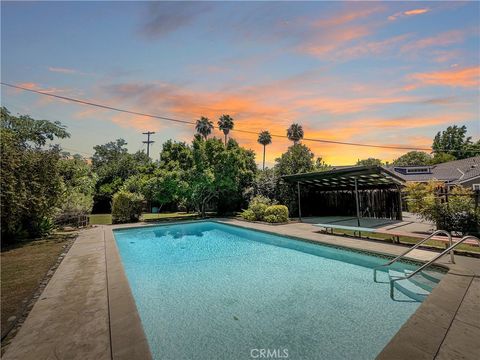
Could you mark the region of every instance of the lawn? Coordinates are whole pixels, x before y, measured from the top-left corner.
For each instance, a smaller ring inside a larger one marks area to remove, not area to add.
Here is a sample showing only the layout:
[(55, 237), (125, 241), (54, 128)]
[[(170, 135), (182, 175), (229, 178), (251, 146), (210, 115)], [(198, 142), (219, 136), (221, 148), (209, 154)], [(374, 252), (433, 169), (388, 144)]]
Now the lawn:
[(56, 262), (59, 256), (63, 251), (69, 240), (75, 237), (76, 233), (57, 233), (44, 239), (36, 240), (23, 241), (16, 244), (2, 248), (1, 253), (1, 329), (2, 336), (8, 328), (10, 324), (7, 320), (13, 316), (17, 316), (25, 304), (24, 300), (29, 299), (33, 296), (41, 281), (50, 269)]
[[(199, 218), (199, 214), (195, 213), (177, 212), (171, 213), (144, 213), (141, 217), (141, 221), (146, 221), (169, 220), (182, 220), (195, 219)], [(89, 220), (91, 225), (105, 225), (112, 224), (112, 219), (111, 214), (93, 214), (89, 216)]]

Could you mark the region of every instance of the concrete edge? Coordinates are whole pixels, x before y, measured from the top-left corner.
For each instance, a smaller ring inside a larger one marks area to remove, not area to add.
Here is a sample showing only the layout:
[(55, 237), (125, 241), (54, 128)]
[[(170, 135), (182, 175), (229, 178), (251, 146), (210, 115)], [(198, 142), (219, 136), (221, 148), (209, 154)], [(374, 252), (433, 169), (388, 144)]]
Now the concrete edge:
[(110, 336), (112, 359), (144, 359), (148, 360), (152, 358), (149, 346), (133, 296), (121, 261), (119, 252), (113, 234), (113, 227), (104, 227), (103, 234), (105, 242), (107, 282), (110, 328)]

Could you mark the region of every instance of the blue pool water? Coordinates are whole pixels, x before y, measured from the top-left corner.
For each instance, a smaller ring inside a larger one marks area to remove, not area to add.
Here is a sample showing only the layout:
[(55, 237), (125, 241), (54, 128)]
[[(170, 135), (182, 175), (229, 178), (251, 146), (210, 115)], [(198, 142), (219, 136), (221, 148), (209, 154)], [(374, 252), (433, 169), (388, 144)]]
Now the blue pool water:
[[(212, 222), (192, 223), (119, 230), (114, 231), (115, 237), (126, 273), (154, 359), (248, 359), (260, 354), (260, 349), (268, 349), (293, 359), (373, 359), (421, 304), (405, 297), (402, 302), (390, 300), (388, 283), (375, 283), (372, 279), (372, 268), (385, 262), (382, 258), (315, 244)], [(407, 264), (399, 264), (394, 268), (399, 271), (414, 268)], [(386, 281), (386, 273), (381, 273), (379, 278)]]

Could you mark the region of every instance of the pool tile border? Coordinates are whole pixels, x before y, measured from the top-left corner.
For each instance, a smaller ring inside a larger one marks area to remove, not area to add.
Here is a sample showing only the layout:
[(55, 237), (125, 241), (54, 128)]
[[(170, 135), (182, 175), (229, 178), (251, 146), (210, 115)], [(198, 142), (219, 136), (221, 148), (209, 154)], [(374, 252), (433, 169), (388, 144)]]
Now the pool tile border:
[[(403, 248), (390, 244), (379, 244), (382, 250), (362, 249), (362, 242), (350, 243), (338, 237), (333, 237), (338, 244), (326, 241), (330, 236), (313, 232), (299, 235), (293, 235), (286, 232), (280, 227), (270, 227), (266, 229), (261, 224), (245, 223), (231, 219), (216, 219), (183, 221), (172, 223), (121, 225), (106, 227), (104, 231), (106, 246), (108, 288), (110, 311), (111, 337), (112, 355), (113, 359), (152, 359), (148, 344), (128, 281), (125, 274), (113, 233), (117, 229), (128, 229), (158, 226), (163, 226), (184, 223), (211, 221), (286, 237), (296, 240), (309, 242), (352, 251), (390, 258), (404, 252)], [(459, 309), (475, 277), (473, 272), (456, 264), (437, 264), (439, 268), (448, 269), (447, 273), (438, 285), (378, 355), (377, 359), (387, 360), (402, 359), (432, 359), (436, 358)], [(417, 257), (413, 252), (407, 260), (416, 264), (425, 262), (425, 258)], [(323, 235), (323, 239), (318, 239), (319, 235)], [(424, 250), (420, 252), (429, 252)]]

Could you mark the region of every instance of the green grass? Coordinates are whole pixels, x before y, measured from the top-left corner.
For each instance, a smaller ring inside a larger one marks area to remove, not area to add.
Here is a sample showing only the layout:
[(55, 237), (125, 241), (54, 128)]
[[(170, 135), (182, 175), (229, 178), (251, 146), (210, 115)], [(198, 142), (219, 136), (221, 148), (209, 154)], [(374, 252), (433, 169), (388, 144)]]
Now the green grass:
[[(362, 232), (362, 238), (366, 238), (374, 240), (383, 241), (387, 241), (392, 242), (393, 235), (389, 234), (371, 233)], [(469, 253), (480, 254), (480, 247), (466, 244), (460, 244), (455, 248), (455, 252), (461, 253), (465, 252)], [(421, 245), (423, 246), (442, 250), (445, 249), (448, 244), (449, 243), (436, 240), (430, 240)], [(412, 237), (406, 236), (400, 236), (399, 240), (401, 244), (415, 244), (421, 240), (421, 238)], [(334, 234), (343, 235), (354, 236), (354, 232), (349, 230), (334, 230)]]
[[(144, 213), (141, 217), (141, 221), (148, 221), (171, 220), (179, 220), (198, 219), (200, 214), (195, 213), (175, 212), (173, 213)], [(112, 224), (112, 219), (111, 214), (94, 214), (89, 215), (90, 225), (107, 225)]]
[(89, 215), (89, 223), (92, 225), (107, 225), (112, 224), (112, 219), (111, 214), (93, 214)]

